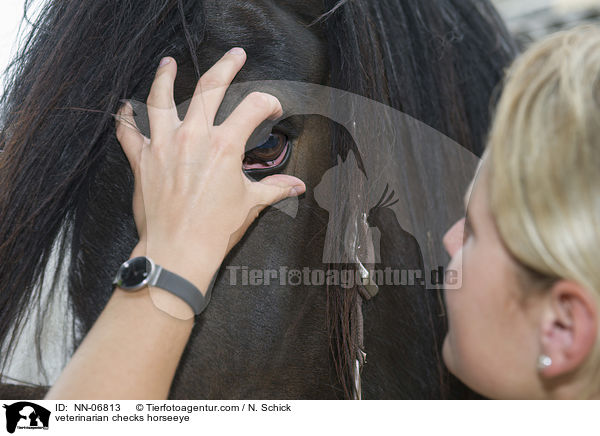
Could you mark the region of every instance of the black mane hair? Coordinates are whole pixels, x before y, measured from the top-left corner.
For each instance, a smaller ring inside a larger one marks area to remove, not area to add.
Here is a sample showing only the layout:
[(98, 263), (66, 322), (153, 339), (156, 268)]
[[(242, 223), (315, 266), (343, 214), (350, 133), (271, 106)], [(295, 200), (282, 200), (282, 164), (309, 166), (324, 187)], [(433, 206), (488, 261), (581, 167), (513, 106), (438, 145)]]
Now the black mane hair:
[[(323, 16), (329, 52), (331, 78), (330, 85), (386, 104), (415, 118), (436, 129), (479, 156), (483, 153), (495, 99), (499, 93), (504, 70), (517, 54), (517, 48), (498, 14), (489, 1), (441, 0), (396, 0), (350, 1), (345, 2), (327, 1), (326, 10), (333, 11)], [(338, 376), (343, 382), (346, 396), (350, 398), (357, 341), (355, 304), (358, 293), (356, 287), (350, 290), (328, 287), (329, 317), (333, 354)], [(436, 393), (437, 398), (453, 395), (448, 373), (441, 367), (441, 344), (446, 329), (445, 320), (438, 316), (442, 308), (437, 296), (415, 304), (411, 309), (421, 311), (423, 317), (431, 319), (429, 332), (418, 332), (415, 341), (426, 348), (430, 345), (439, 352), (413, 359), (413, 367), (406, 368), (406, 374), (417, 374), (423, 368), (432, 367), (432, 361), (440, 362), (437, 372), (434, 367), (430, 377), (439, 380), (440, 390)], [(352, 136), (343, 128), (332, 122), (331, 160), (334, 164), (338, 156), (345, 156), (354, 148)], [(342, 211), (349, 198), (355, 198), (365, 186), (347, 186), (339, 179), (336, 210)], [(413, 376), (414, 382), (403, 380), (403, 386), (412, 395), (423, 390), (423, 380)], [(350, 217), (339, 215), (332, 235), (342, 235)], [(401, 369), (409, 362), (379, 362), (365, 366), (365, 371), (378, 371), (373, 366), (397, 365)], [(398, 381), (389, 380), (388, 391), (397, 392), (392, 386)], [(386, 346), (401, 349), (402, 345), (396, 341)], [(392, 307), (402, 308), (402, 301), (398, 298)], [(382, 387), (377, 398), (385, 397), (386, 387)], [(387, 253), (391, 258), (398, 257), (398, 253)], [(386, 337), (385, 332), (379, 331), (378, 337)], [(394, 325), (388, 324), (389, 331), (393, 331)], [(377, 304), (378, 295), (371, 304)], [(404, 313), (396, 318), (410, 314)]]

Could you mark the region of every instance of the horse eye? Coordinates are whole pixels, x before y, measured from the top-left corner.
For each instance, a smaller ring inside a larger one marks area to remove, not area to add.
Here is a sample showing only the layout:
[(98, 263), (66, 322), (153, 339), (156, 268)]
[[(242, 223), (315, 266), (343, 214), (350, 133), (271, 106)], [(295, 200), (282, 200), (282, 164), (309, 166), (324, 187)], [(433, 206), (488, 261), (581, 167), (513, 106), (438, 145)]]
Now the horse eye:
[(243, 162), (243, 169), (246, 170), (261, 169), (277, 167), (284, 159), (289, 145), (287, 136), (280, 133), (271, 133), (267, 141), (261, 145), (247, 152)]

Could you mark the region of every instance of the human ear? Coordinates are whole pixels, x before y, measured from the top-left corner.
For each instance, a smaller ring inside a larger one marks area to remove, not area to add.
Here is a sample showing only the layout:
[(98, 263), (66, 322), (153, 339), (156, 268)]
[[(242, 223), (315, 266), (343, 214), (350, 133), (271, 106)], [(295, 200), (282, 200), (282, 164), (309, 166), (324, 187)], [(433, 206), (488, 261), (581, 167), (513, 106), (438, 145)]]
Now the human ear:
[(593, 350), (597, 338), (598, 318), (598, 312), (596, 301), (587, 289), (575, 282), (568, 280), (560, 280), (551, 286), (548, 296), (545, 300), (545, 306), (542, 317), (541, 336), (542, 354), (550, 358), (540, 371), (541, 376), (548, 378), (553, 378), (568, 374), (580, 367)]

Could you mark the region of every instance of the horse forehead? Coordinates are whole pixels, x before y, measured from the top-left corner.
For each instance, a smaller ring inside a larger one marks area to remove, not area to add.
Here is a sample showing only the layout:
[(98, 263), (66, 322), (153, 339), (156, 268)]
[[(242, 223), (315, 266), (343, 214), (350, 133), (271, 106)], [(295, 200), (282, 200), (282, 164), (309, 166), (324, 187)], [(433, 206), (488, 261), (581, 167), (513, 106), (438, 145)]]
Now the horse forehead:
[(208, 11), (215, 10), (239, 12), (245, 17), (253, 13), (263, 14), (267, 11), (280, 10), (307, 20), (311, 22), (323, 13), (324, 9), (324, 0), (205, 0), (205, 7)]
[(282, 0), (277, 2), (280, 5), (284, 8), (288, 10), (293, 11), (300, 15), (310, 17), (311, 21), (315, 19), (319, 16), (324, 12), (324, 0)]
[(253, 90), (271, 91), (279, 96), (276, 90), (259, 89), (251, 82), (266, 80), (282, 80), (326, 84), (328, 77), (328, 67), (326, 37), (317, 26), (307, 26), (313, 19), (320, 14), (321, 8), (314, 5), (322, 5), (322, 0), (282, 1), (258, 0), (205, 0), (204, 6), (207, 26), (206, 44), (201, 48), (200, 59), (202, 66), (206, 69), (221, 56), (224, 49), (236, 46), (242, 46), (249, 55), (244, 67), (237, 75), (233, 83), (248, 83), (247, 87), (241, 88), (239, 92), (228, 92), (223, 102), (219, 118), (228, 114), (239, 102), (239, 97)]
[(209, 39), (221, 44), (231, 44), (237, 42), (245, 46), (255, 46), (265, 50), (276, 47), (280, 50), (281, 55), (287, 54), (292, 55), (300, 49), (306, 53), (319, 54), (323, 48), (324, 36), (319, 26), (309, 26), (317, 17), (321, 15), (322, 1), (311, 0), (295, 1), (251, 0), (205, 0), (204, 8), (207, 19), (207, 28)]

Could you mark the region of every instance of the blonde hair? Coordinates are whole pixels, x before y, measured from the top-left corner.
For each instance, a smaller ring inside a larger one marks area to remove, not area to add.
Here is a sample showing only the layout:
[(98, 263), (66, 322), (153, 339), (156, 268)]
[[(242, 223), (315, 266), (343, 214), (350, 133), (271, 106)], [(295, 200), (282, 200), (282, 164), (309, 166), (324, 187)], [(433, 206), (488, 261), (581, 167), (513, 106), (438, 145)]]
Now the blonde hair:
[[(490, 208), (501, 238), (511, 255), (528, 270), (548, 279), (570, 279), (580, 284), (593, 293), (600, 305), (600, 127), (600, 27), (585, 26), (554, 35), (534, 45), (518, 59), (509, 70), (502, 96), (499, 102), (484, 158), (489, 171), (488, 186)], [(600, 361), (600, 344), (596, 343), (595, 351), (582, 370), (594, 372), (594, 388), (598, 389)]]

